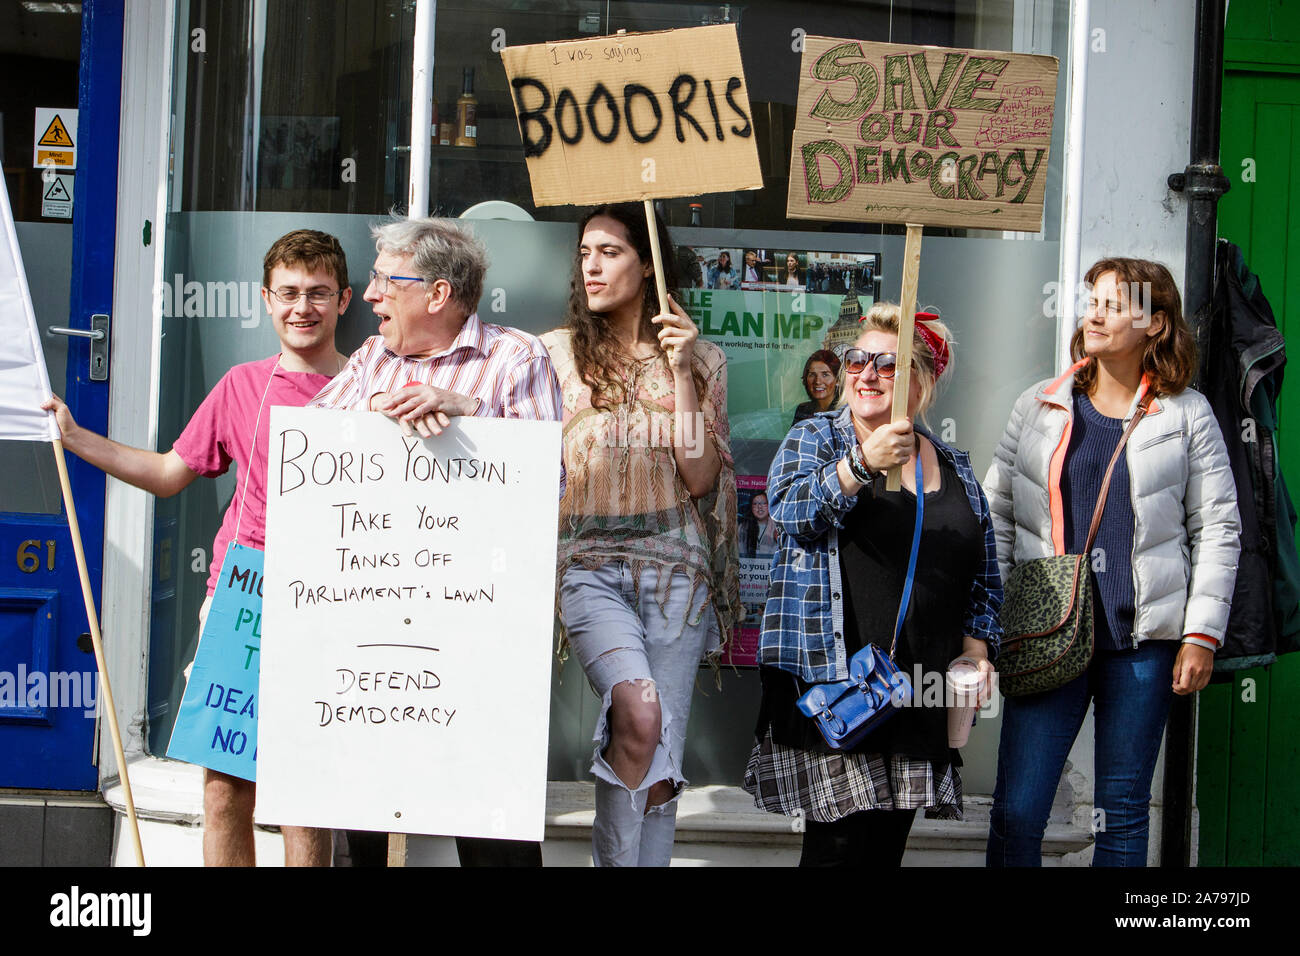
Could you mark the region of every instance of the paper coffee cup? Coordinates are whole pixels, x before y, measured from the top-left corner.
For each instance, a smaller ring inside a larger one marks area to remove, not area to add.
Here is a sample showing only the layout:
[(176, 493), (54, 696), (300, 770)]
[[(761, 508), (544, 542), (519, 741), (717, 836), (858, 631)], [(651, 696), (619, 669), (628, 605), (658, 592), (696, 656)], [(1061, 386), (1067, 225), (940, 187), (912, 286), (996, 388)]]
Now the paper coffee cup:
[(945, 677), (948, 700), (948, 735), (950, 748), (960, 748), (966, 744), (979, 704), (979, 696), (984, 687), (985, 679), (976, 662), (969, 658), (958, 658), (951, 663)]

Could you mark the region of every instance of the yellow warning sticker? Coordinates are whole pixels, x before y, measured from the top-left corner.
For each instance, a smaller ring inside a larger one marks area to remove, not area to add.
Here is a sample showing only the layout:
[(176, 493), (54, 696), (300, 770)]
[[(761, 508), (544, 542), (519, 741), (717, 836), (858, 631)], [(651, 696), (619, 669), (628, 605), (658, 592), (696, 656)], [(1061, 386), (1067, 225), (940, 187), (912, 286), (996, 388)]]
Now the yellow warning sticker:
[(70, 134), (60, 115), (55, 114), (53, 118), (37, 142), (37, 146), (71, 148), (74, 144)]
[(36, 107), (34, 119), (33, 165), (39, 168), (61, 167), (66, 168), (75, 168), (77, 164), (78, 110), (74, 108), (64, 108)]

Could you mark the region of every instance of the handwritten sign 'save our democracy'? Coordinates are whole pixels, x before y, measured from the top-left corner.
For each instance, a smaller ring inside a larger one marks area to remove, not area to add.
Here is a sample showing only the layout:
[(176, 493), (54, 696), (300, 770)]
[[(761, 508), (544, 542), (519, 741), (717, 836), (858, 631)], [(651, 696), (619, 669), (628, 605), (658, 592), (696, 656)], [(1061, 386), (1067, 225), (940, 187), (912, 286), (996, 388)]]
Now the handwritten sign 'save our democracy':
[(1058, 65), (1055, 57), (881, 43), (808, 36), (802, 61), (787, 210), (794, 217), (1037, 231), (1041, 228), (1042, 205), (1053, 122)]

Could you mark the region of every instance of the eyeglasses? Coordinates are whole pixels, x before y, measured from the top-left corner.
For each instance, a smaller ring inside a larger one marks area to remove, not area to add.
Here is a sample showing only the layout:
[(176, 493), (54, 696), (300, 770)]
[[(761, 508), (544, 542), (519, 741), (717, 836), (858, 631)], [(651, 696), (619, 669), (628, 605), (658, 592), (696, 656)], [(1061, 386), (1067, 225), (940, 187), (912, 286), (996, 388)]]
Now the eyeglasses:
[(317, 306), (328, 304), (334, 296), (340, 295), (342, 290), (330, 291), (317, 289), (301, 291), (290, 287), (283, 287), (271, 291), (272, 295), (283, 304), (292, 305), (297, 303), (304, 296), (309, 304)]
[(376, 271), (372, 269), (369, 274), (371, 283), (375, 286), (377, 292), (382, 295), (387, 294), (390, 281), (394, 280), (424, 282), (423, 278), (417, 277), (393, 275), (388, 275)]
[(878, 376), (885, 379), (892, 379), (895, 375), (898, 355), (894, 352), (869, 353), (859, 348), (850, 348), (844, 353), (843, 360), (845, 368), (849, 373), (857, 375), (864, 372), (868, 364), (872, 364)]

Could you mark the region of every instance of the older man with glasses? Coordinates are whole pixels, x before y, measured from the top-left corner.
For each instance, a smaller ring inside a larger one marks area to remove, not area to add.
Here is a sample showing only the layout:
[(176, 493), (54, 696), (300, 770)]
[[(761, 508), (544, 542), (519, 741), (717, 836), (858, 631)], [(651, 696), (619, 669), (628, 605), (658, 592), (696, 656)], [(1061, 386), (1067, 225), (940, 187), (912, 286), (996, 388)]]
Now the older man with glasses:
[[(449, 221), (436, 219), (398, 220), (372, 228), (378, 254), (364, 296), (378, 318), (378, 335), (368, 338), (349, 360), (343, 372), (314, 398), (309, 407), (374, 410), (396, 420), (405, 435), (438, 436), (454, 416), (561, 420), (561, 391), (548, 351), (536, 337), (516, 329), (482, 322), (476, 313), (487, 267), (486, 250), (477, 238)], [(540, 845), (532, 842), (462, 838), (456, 839), (462, 865), (541, 865)], [(365, 838), (349, 832), (351, 842)]]

